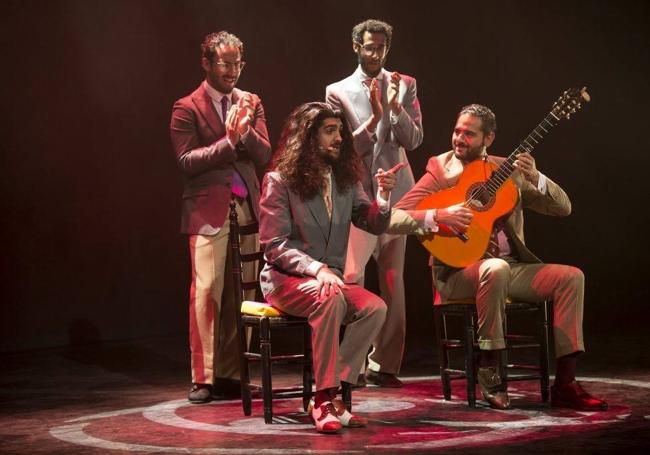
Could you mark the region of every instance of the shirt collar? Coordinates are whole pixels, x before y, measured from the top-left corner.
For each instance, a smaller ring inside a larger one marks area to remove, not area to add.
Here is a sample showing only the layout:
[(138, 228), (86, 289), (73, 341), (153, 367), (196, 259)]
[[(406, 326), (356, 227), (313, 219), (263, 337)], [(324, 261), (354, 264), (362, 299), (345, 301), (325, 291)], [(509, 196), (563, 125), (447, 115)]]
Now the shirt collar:
[[(373, 78), (373, 77), (366, 74), (362, 69), (360, 65), (359, 65), (357, 69), (358, 72), (363, 82), (364, 81), (370, 79), (374, 79)], [(378, 74), (374, 78), (375, 79), (376, 79), (380, 82), (382, 81), (383, 77), (383, 67)]]
[(204, 80), (203, 84), (206, 91), (208, 95), (215, 103), (220, 104), (223, 97), (227, 97), (232, 105), (232, 91), (230, 94), (226, 94), (219, 91), (212, 87), (208, 82)]

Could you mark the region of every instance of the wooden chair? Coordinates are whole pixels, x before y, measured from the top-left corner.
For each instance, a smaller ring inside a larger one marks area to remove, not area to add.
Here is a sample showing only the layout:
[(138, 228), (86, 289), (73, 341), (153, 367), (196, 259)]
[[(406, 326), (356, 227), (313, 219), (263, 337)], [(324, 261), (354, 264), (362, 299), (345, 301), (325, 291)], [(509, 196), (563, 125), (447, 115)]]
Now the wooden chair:
[[(506, 313), (504, 319), (504, 334), (507, 348), (503, 351), (503, 367), (500, 372), (503, 380), (508, 382), (539, 379), (542, 401), (548, 403), (549, 393), (549, 325), (548, 316), (551, 302), (514, 302), (509, 299), (506, 303)], [(451, 381), (466, 378), (468, 406), (476, 407), (477, 360), (479, 352), (477, 340), (476, 305), (473, 299), (456, 300), (434, 306), (434, 317), (444, 400), (451, 400)], [(524, 335), (509, 332), (508, 317), (517, 314), (531, 314), (535, 316), (536, 328), (537, 333)], [(508, 362), (509, 353), (527, 349), (536, 349), (539, 361), (537, 364), (517, 364)], [(462, 334), (456, 338), (450, 338), (448, 317), (461, 318)], [(464, 369), (452, 368), (450, 364), (450, 352), (456, 350), (462, 351), (464, 355)]]
[[(243, 253), (240, 249), (240, 236), (257, 235), (260, 227), (257, 222), (242, 226), (239, 226), (235, 202), (230, 203), (230, 231), (229, 236), (230, 254), (233, 282), (234, 302), (240, 310), (241, 316), (238, 320), (237, 329), (240, 348), (240, 372), (243, 413), (248, 417), (252, 412), (252, 392), (261, 390), (263, 401), (265, 423), (272, 423), (273, 412), (272, 399), (280, 395), (284, 398), (291, 397), (302, 397), (303, 407), (305, 411), (311, 398), (313, 378), (312, 371), (311, 329), (306, 318), (295, 317), (285, 314), (264, 301), (259, 288), (259, 273), (263, 264), (263, 253), (259, 251), (251, 253)], [(297, 364), (302, 366), (302, 387), (272, 388), (272, 364)], [(285, 355), (272, 355), (271, 334), (288, 329), (303, 331), (299, 352)], [(242, 265), (251, 262), (257, 262), (256, 280), (243, 282)], [(250, 362), (261, 362), (261, 385), (251, 383), (250, 378)], [(248, 349), (247, 335), (247, 327), (259, 332), (259, 350)], [(351, 393), (349, 387), (344, 387), (342, 393), (347, 407), (351, 410)], [(244, 291), (255, 291), (256, 300), (245, 300)]]

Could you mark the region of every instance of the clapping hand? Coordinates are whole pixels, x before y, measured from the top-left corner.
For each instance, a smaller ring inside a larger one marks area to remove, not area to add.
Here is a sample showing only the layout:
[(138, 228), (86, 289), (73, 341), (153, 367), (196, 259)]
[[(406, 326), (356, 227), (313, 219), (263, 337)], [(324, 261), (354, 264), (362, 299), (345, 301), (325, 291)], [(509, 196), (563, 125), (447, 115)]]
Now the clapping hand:
[(251, 124), (254, 117), (254, 100), (252, 94), (247, 94), (240, 98), (237, 104), (238, 108), (237, 125), (240, 136), (243, 136), (248, 130)]
[(374, 130), (374, 129), (381, 119), (383, 115), (383, 107), (381, 101), (381, 93), (377, 79), (372, 79), (369, 86), (369, 97), (372, 111), (371, 124), (371, 129)]
[(226, 134), (229, 142), (235, 146), (239, 142), (242, 135), (246, 134), (246, 133), (250, 127), (253, 117), (253, 99), (252, 95), (248, 94), (240, 98), (238, 102), (232, 105), (228, 111), (225, 123), (226, 129)]
[(401, 75), (396, 72), (391, 73), (389, 84), (387, 91), (387, 100), (392, 112), (396, 115), (400, 113), (402, 108), (399, 102), (400, 84), (401, 79)]

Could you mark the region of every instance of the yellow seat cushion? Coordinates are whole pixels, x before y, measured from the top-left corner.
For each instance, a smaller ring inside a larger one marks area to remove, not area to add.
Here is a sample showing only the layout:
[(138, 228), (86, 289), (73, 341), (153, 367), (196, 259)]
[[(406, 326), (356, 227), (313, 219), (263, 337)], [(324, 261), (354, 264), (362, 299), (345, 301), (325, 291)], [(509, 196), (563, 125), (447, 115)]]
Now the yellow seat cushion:
[(283, 316), (283, 313), (271, 305), (267, 303), (258, 302), (254, 301), (243, 301), (241, 307), (241, 313), (244, 314), (256, 316), (274, 317), (278, 317)]

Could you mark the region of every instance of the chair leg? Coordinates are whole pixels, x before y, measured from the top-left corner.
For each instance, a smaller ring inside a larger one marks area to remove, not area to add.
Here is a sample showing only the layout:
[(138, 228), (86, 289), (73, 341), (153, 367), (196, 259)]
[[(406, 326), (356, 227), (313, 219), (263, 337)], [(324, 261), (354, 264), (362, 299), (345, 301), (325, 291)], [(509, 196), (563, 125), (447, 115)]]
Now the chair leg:
[(506, 348), (500, 351), (499, 360), (498, 370), (502, 380), (507, 388), (508, 376), (508, 363), (509, 351), (510, 347), (508, 341), (508, 317), (507, 313), (504, 313), (503, 318), (503, 331), (502, 331), (504, 338), (506, 341)]
[(474, 341), (474, 334), (475, 330), (474, 326), (473, 309), (469, 305), (465, 305), (463, 309), (463, 314), (465, 333), (464, 349), (465, 351), (465, 367), (467, 394), (467, 398), (469, 407), (474, 408), (476, 407), (476, 385), (475, 364)]
[(549, 374), (549, 325), (548, 320), (549, 308), (552, 302), (542, 302), (538, 308), (539, 317), (540, 343), (540, 382), (542, 402), (546, 403), (549, 399), (549, 389), (550, 385)]
[(311, 334), (311, 329), (309, 325), (306, 325), (303, 329), (303, 353), (304, 357), (303, 372), (303, 408), (306, 413), (308, 406), (312, 396), (312, 357)]
[(270, 330), (270, 323), (267, 317), (260, 318), (260, 345), (262, 377), (262, 389), (263, 397), (264, 417), (265, 423), (269, 424), (272, 423), (272, 418), (273, 414), (272, 407), (272, 390), (271, 367), (271, 353)]
[(249, 363), (245, 353), (248, 351), (247, 346), (247, 339), (244, 327), (240, 318), (238, 322), (237, 332), (238, 332), (239, 344), (240, 376), (241, 395), (243, 411), (245, 416), (250, 416), (252, 412), (252, 403), (250, 385), (250, 378)]
[(451, 400), (451, 381), (447, 369), (449, 366), (449, 361), (447, 345), (447, 333), (444, 313), (444, 309), (434, 306), (434, 319), (436, 335), (436, 339), (438, 354), (438, 360), (443, 394), (444, 400), (448, 401)]
[(342, 383), (341, 387), (342, 399), (346, 407), (350, 412), (352, 411), (352, 407), (351, 388), (349, 383), (343, 382)]

